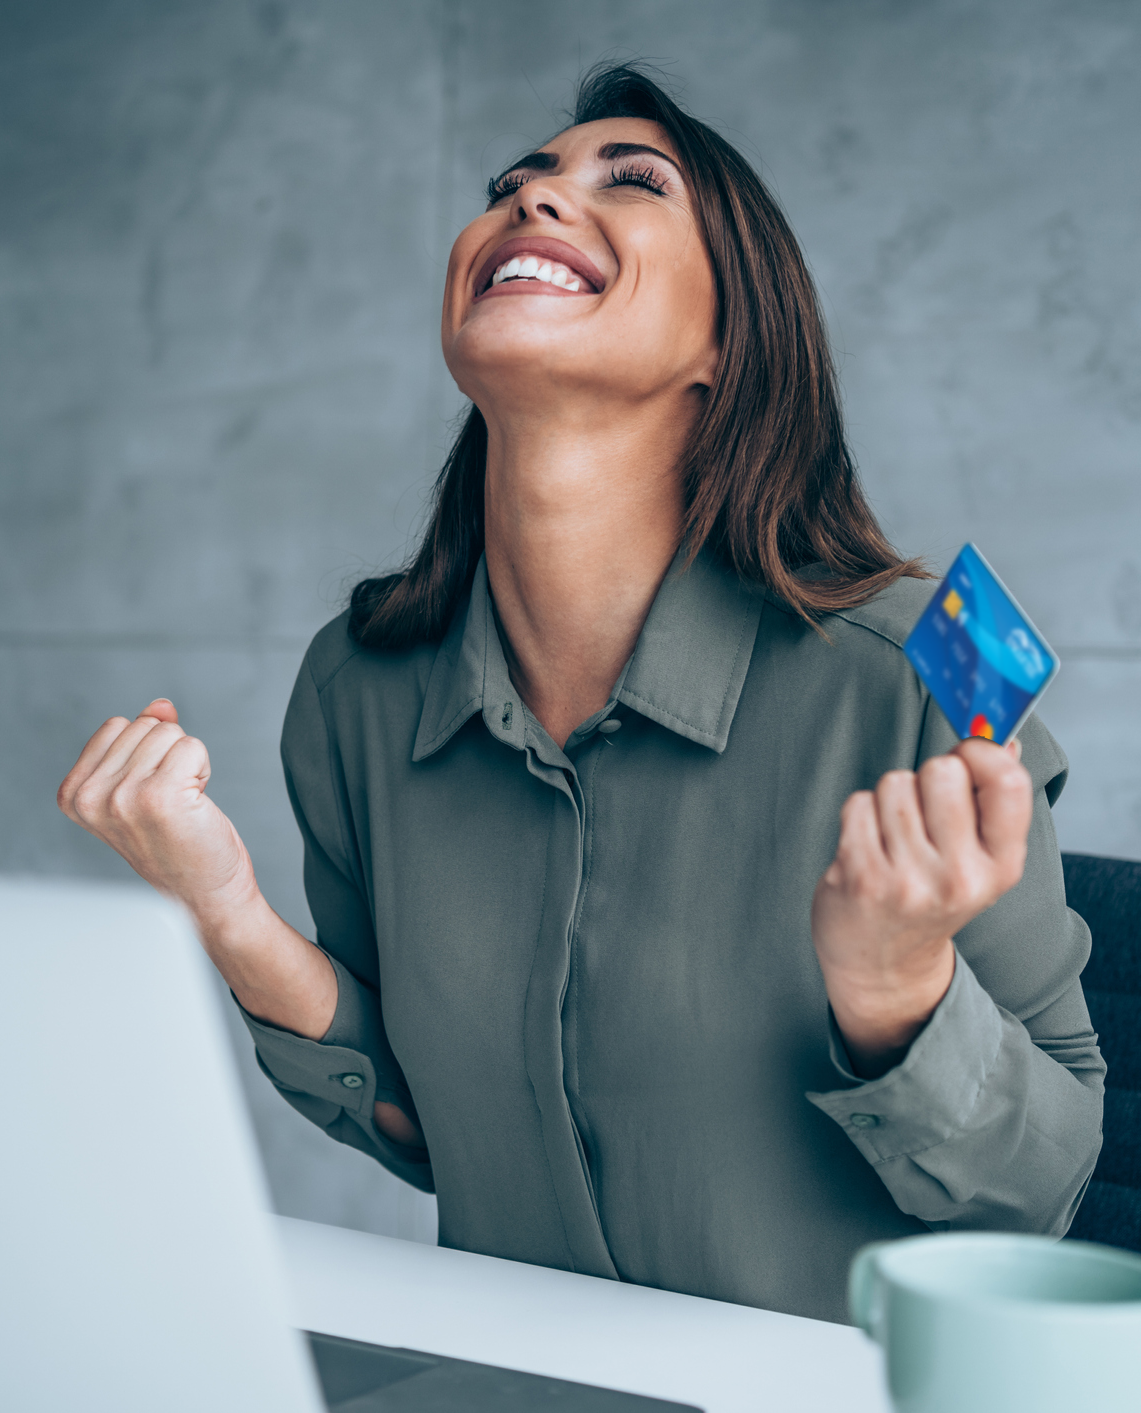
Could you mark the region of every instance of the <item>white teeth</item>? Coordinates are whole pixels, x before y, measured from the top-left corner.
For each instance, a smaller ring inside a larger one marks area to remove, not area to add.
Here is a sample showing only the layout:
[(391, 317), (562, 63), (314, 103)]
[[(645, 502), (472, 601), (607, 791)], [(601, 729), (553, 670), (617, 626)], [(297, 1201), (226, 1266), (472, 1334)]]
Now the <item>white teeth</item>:
[(582, 283), (566, 267), (550, 261), (541, 262), (537, 257), (529, 256), (521, 259), (517, 257), (510, 259), (492, 275), (491, 285), (495, 286), (508, 280), (536, 280), (552, 284), (569, 292), (579, 292)]

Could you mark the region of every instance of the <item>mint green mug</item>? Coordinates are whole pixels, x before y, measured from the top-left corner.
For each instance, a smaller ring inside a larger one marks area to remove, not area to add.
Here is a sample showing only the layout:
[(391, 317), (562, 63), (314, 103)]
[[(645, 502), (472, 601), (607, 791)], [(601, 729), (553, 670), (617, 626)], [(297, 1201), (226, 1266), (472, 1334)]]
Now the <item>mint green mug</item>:
[(867, 1246), (854, 1257), (849, 1280), (849, 1306), (853, 1321), (884, 1348), (888, 1386), (896, 1413), (1091, 1413), (1137, 1413), (1141, 1408), (1141, 1256), (1106, 1246), (1023, 1235), (958, 1233), (915, 1237)]

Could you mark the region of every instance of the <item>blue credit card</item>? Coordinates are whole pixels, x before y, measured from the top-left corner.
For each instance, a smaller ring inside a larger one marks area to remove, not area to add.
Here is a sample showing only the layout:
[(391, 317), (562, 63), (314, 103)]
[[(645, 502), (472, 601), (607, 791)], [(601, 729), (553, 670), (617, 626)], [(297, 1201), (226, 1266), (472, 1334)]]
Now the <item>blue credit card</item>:
[(942, 584), (904, 644), (904, 651), (959, 737), (981, 736), (1003, 744), (1013, 738), (1059, 669), (1061, 663), (973, 544), (966, 544), (954, 562)]

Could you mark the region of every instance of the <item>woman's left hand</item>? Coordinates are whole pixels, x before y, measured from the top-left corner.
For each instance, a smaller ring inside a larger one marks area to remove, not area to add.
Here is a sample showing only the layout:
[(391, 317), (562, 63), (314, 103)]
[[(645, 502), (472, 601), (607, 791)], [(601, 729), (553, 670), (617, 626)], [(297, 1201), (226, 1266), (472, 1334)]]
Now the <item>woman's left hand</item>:
[(841, 811), (841, 834), (836, 856), (818, 883), (812, 906), (813, 937), (832, 1009), (856, 1072), (867, 1078), (883, 1073), (900, 1061), (947, 991), (955, 970), (954, 934), (1016, 884), (1022, 876), (1033, 805), (1031, 780), (1021, 763), (1019, 742), (1000, 748), (982, 739), (963, 740), (950, 754), (928, 759), (916, 773), (902, 770), (885, 773), (874, 790), (852, 794)]

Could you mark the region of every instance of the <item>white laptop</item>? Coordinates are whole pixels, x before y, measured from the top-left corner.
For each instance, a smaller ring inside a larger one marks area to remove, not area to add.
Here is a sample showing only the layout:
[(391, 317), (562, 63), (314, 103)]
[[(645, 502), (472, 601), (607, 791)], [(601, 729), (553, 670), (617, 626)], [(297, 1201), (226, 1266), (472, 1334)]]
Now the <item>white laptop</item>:
[(683, 1405), (426, 1354), (304, 1334), (288, 1326), (284, 1269), (275, 1246), (266, 1188), (206, 961), (182, 912), (146, 889), (0, 878), (0, 1073), (3, 1085), (3, 1147), (0, 1156), (0, 1407), (9, 1413), (377, 1413), (399, 1410), (560, 1410), (564, 1413), (675, 1413)]

